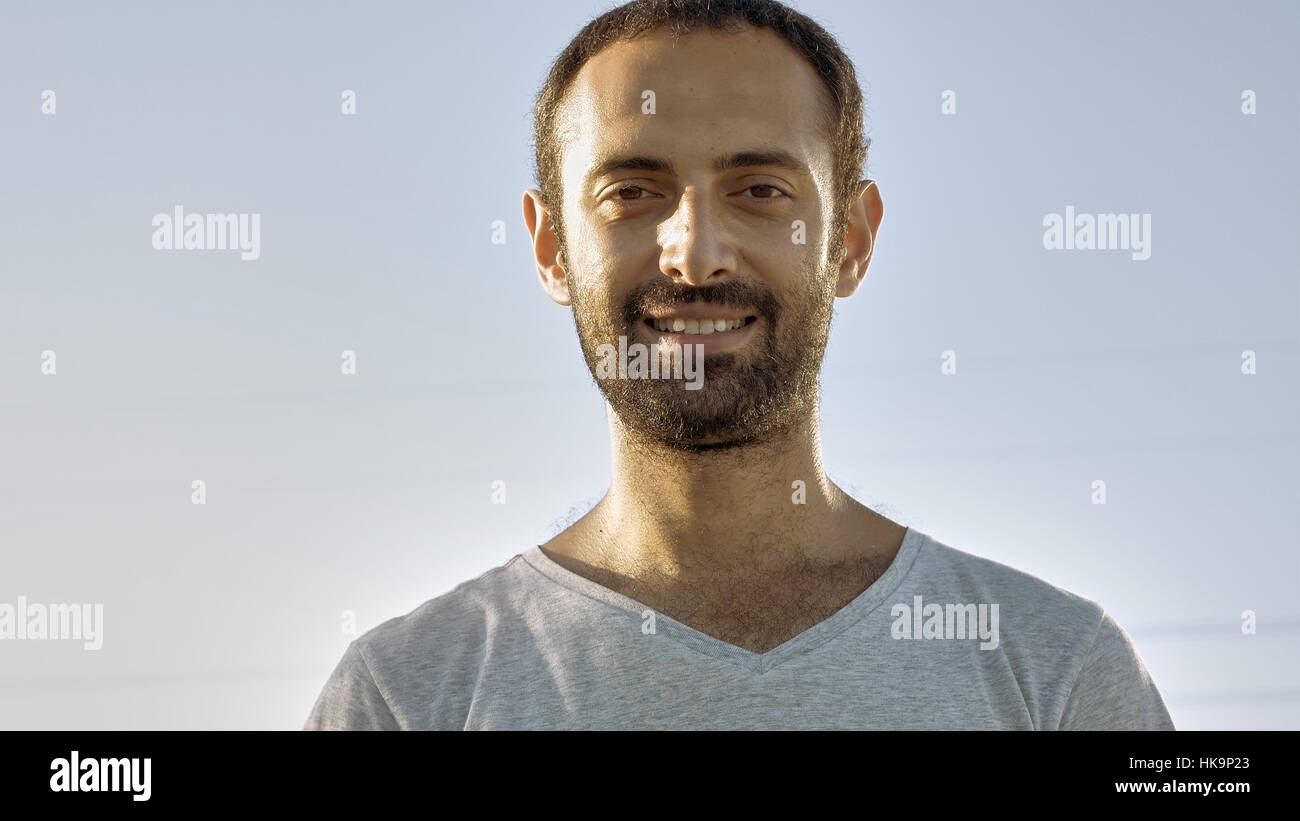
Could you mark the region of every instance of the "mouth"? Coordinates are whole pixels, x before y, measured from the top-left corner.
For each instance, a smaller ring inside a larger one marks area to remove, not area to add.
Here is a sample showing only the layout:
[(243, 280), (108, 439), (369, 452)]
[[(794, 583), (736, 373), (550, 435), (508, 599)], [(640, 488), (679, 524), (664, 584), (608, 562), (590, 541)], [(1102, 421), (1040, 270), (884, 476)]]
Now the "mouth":
[(649, 340), (660, 345), (702, 346), (701, 352), (705, 355), (737, 351), (746, 345), (760, 320), (757, 315), (741, 315), (731, 311), (716, 311), (711, 315), (701, 310), (701, 306), (692, 306), (680, 312), (666, 312), (659, 316), (647, 316), (641, 319)]
[(642, 322), (652, 330), (670, 335), (693, 336), (710, 336), (716, 334), (723, 335), (745, 327), (756, 321), (757, 316), (750, 316), (731, 318), (719, 317), (702, 319), (666, 316), (661, 318), (647, 317)]

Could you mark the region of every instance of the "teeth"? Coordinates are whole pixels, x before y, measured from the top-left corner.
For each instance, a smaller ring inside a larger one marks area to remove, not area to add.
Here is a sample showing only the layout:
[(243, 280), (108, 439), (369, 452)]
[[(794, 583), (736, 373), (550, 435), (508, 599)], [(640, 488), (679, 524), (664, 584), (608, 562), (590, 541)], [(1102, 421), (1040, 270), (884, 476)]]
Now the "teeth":
[(715, 319), (700, 320), (675, 318), (676, 319), (653, 319), (653, 325), (658, 331), (668, 332), (707, 335), (737, 329), (744, 325), (744, 319), (729, 320)]

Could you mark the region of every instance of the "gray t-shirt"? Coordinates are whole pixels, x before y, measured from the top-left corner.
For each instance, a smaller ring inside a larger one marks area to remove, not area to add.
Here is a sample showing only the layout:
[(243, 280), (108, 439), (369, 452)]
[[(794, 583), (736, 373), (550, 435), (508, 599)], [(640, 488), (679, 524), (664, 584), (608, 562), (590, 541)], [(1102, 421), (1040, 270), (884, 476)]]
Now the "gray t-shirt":
[(758, 654), (706, 635), (566, 569), (533, 547), (471, 581), (367, 632), (349, 645), (314, 706), (303, 729), (1175, 729), (1161, 696), (1126, 633), (1098, 604), (1002, 564), (959, 551), (909, 527), (895, 560), (878, 580), (838, 612), (766, 653)]

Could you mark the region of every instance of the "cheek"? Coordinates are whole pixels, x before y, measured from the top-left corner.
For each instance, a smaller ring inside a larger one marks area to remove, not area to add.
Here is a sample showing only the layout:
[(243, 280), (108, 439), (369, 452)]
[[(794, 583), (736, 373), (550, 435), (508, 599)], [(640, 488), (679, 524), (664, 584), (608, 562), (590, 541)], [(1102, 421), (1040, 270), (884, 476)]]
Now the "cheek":
[(576, 309), (593, 322), (606, 322), (605, 317), (612, 311), (617, 309), (619, 294), (625, 292), (630, 286), (620, 282), (613, 272), (619, 270), (619, 266), (605, 255), (592, 257), (589, 248), (585, 251), (571, 250), (575, 262), (570, 271), (570, 293)]
[(808, 280), (811, 272), (817, 271), (820, 249), (816, 236), (812, 234), (811, 227), (802, 232), (795, 228), (779, 229), (754, 236), (738, 246), (740, 267), (742, 271), (755, 272), (780, 296), (786, 298), (812, 285)]
[(584, 251), (585, 265), (582, 269), (586, 274), (591, 290), (604, 294), (607, 299), (612, 295), (626, 294), (649, 272), (657, 271), (657, 254), (652, 250), (648, 257), (645, 251), (635, 250), (640, 246), (631, 242), (605, 236), (589, 236), (583, 240), (586, 244)]
[(606, 280), (611, 272), (619, 270), (622, 266), (620, 262), (630, 244), (631, 237), (619, 237), (607, 227), (580, 215), (565, 227), (566, 241), (569, 258), (579, 275)]

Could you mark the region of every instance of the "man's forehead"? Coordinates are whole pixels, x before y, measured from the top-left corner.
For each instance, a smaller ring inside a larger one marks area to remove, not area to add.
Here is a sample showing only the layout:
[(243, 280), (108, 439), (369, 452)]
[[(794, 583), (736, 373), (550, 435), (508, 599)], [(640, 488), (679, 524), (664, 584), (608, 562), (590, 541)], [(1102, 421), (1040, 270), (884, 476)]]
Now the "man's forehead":
[(565, 185), (578, 183), (589, 170), (611, 156), (630, 153), (707, 152), (710, 165), (715, 155), (752, 148), (756, 139), (764, 145), (784, 149), (816, 165), (816, 154), (827, 151), (823, 126), (830, 97), (810, 64), (780, 37), (769, 31), (748, 26), (738, 32), (702, 30), (673, 39), (666, 31), (649, 32), (635, 40), (614, 44), (593, 57), (574, 79), (557, 124), (565, 155)]

